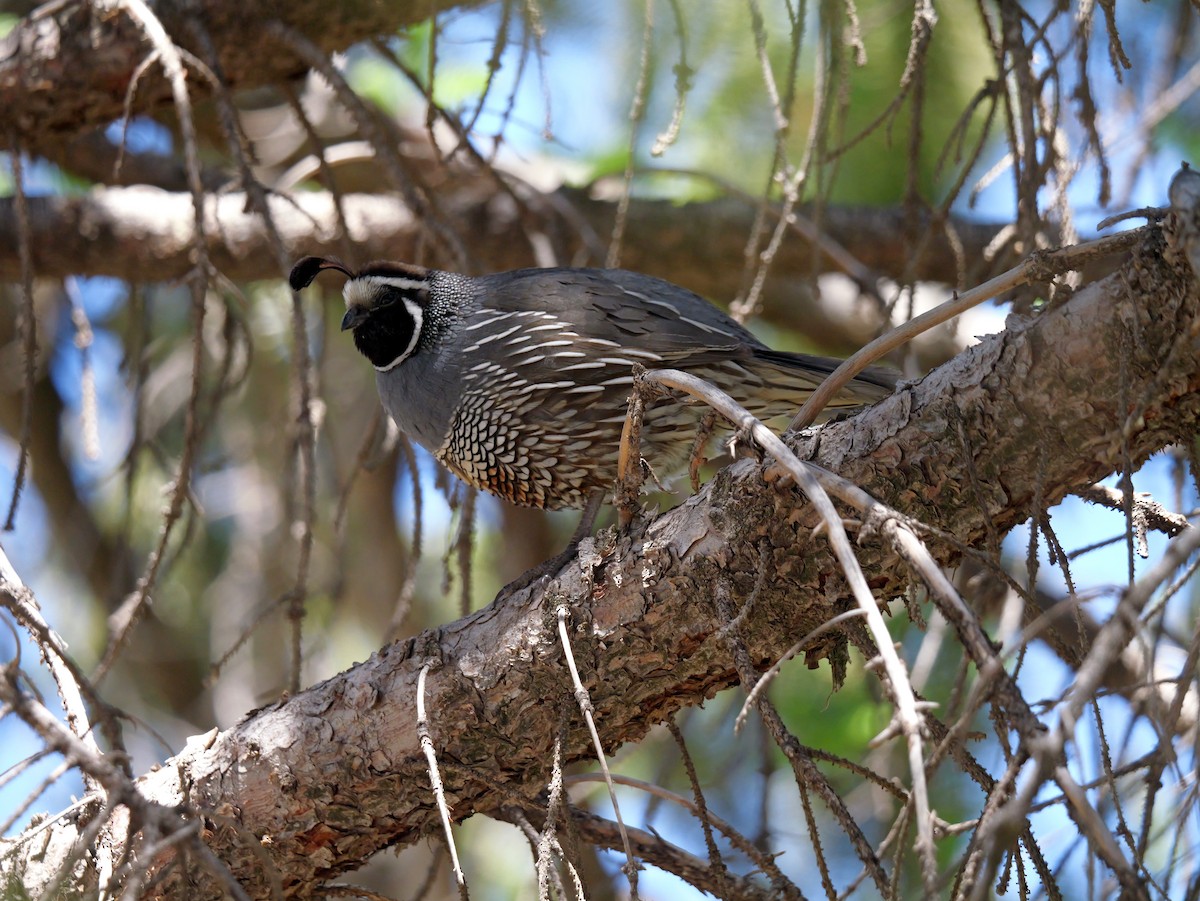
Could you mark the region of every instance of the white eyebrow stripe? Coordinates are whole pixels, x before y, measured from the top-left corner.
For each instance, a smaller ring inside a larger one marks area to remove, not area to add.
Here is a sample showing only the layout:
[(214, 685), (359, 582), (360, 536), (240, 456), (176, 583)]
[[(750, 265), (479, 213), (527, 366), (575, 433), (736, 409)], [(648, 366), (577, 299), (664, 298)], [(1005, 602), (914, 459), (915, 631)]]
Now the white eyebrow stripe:
[(429, 281), (422, 279), (415, 279), (396, 276), (397, 277), (388, 277), (371, 275), (361, 277), (362, 280), (374, 283), (394, 287), (403, 290), (416, 290), (428, 287)]

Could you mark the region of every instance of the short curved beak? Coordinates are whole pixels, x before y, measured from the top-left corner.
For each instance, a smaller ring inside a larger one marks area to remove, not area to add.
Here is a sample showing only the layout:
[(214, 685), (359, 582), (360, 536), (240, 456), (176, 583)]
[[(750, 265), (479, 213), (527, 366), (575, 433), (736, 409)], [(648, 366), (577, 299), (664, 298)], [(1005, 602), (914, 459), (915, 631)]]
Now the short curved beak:
[(355, 306), (347, 309), (340, 326), (341, 331), (353, 330), (369, 317), (368, 311), (361, 307)]

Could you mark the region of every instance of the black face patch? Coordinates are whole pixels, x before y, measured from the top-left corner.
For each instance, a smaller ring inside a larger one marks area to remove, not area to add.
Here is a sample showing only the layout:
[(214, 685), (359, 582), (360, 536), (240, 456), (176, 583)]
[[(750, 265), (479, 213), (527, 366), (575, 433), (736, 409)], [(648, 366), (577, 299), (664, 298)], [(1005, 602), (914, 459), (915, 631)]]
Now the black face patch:
[(376, 283), (369, 286), (372, 294), (368, 305), (351, 304), (346, 319), (357, 322), (353, 326), (354, 345), (379, 371), (388, 371), (417, 351), (423, 319), (423, 298), (420, 291)]

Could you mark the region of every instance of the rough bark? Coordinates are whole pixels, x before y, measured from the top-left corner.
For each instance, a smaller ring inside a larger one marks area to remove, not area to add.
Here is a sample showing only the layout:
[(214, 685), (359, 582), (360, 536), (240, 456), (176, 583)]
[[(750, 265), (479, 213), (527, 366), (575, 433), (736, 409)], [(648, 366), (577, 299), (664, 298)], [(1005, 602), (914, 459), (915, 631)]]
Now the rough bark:
[[(34, 273), (44, 277), (106, 275), (143, 283), (176, 280), (189, 272), (193, 218), (191, 195), (145, 186), (96, 188), (86, 196), (29, 198), (30, 234)], [(636, 199), (630, 205), (621, 266), (676, 282), (718, 302), (734, 298), (741, 288), (744, 242), (756, 212), (750, 204), (732, 199), (683, 205)], [(602, 266), (603, 246), (585, 236), (610, 233), (616, 205), (567, 188), (536, 199), (537, 218), (496, 200), (472, 184), (443, 191), (441, 204), (457, 233), (471, 236), (472, 268), (478, 272), (499, 271), (554, 262), (534, 252), (528, 233), (556, 236), (555, 260)], [(764, 312), (770, 321), (801, 333), (822, 349), (849, 352), (875, 337), (883, 323), (883, 310), (864, 297), (858, 302), (812, 290), (814, 274), (839, 270), (831, 259), (798, 234), (781, 246), (764, 289)], [(221, 193), (207, 198), (208, 256), (225, 276), (238, 281), (281, 278), (263, 217), (248, 210), (244, 193)], [(425, 260), (428, 236), (420, 220), (397, 197), (354, 193), (343, 199), (349, 238), (359, 263), (372, 259)], [(906, 243), (902, 212), (840, 207), (823, 210), (823, 235), (851, 252), (863, 268), (878, 276), (903, 272)], [(344, 256), (346, 252), (331, 193), (301, 192), (289, 198), (271, 197), (271, 216), (293, 258), (308, 254)], [(911, 273), (921, 281), (953, 283), (959, 277), (953, 254), (943, 234), (914, 265)], [(0, 280), (18, 278), (18, 224), (13, 201), (0, 199)], [(948, 329), (922, 337), (916, 351), (925, 367), (944, 361), (961, 348), (961, 338)], [(983, 261), (999, 226), (955, 221), (952, 226), (972, 258)], [(553, 220), (568, 207), (572, 212), (566, 223)], [(980, 273), (989, 274), (997, 261), (979, 265)]]
[[(191, 195), (144, 186), (97, 188), (85, 196), (31, 198), (29, 202), (33, 270), (42, 277), (103, 275), (148, 282), (176, 279), (190, 270), (189, 248), (193, 219)], [(625, 268), (659, 275), (713, 296), (735, 296), (746, 242), (756, 212), (751, 204), (733, 199), (679, 205), (668, 201), (634, 200), (630, 207), (621, 264)], [(458, 232), (471, 235), (472, 258), (478, 272), (542, 264), (526, 235), (548, 229), (563, 245), (555, 248), (559, 259), (602, 262), (605, 243), (584, 236), (610, 234), (616, 205), (567, 189), (536, 201), (545, 221), (521, 221), (523, 212), (469, 189), (442, 195)], [(245, 195), (237, 192), (209, 196), (206, 209), (209, 257), (223, 274), (238, 281), (280, 277), (262, 216), (250, 210)], [(428, 236), (420, 220), (397, 198), (385, 195), (355, 194), (344, 198), (349, 237), (362, 262), (376, 258), (415, 260), (425, 251)], [(847, 248), (864, 267), (879, 274), (905, 272), (903, 214), (899, 211), (842, 207), (823, 210), (823, 235)], [(271, 198), (271, 214), (291, 252), (339, 256), (344, 251), (332, 195), (323, 192)], [(772, 266), (775, 279), (800, 279), (838, 268), (802, 237), (784, 243)], [(948, 241), (934, 239), (928, 252), (911, 268), (915, 279), (954, 284), (958, 276)], [(16, 205), (9, 199), (0, 201), (0, 279), (13, 280), (18, 274)], [(1000, 226), (954, 222), (973, 259), (981, 259)], [(554, 227), (554, 210), (570, 206), (573, 220)]]
[[(165, 804), (189, 801), (211, 811), (205, 840), (256, 898), (265, 896), (264, 858), (281, 874), (286, 893), (301, 895), (384, 847), (412, 842), (438, 827), (417, 735), (414, 692), (421, 667), (430, 666), (426, 703), (454, 818), (489, 811), (542, 790), (560, 715), (571, 719), (566, 758), (591, 756), (566, 677), (556, 631), (556, 608), (568, 606), (574, 647), (607, 750), (642, 737), (653, 724), (737, 681), (714, 607), (718, 591), (744, 601), (765, 566), (767, 578), (741, 634), (754, 659), (764, 664), (843, 608), (843, 580), (796, 489), (770, 477), (774, 468), (746, 460), (722, 470), (696, 498), (624, 535), (606, 534), (548, 584), (507, 598), (454, 623), (388, 647), (337, 678), (251, 714), (237, 727), (200, 741), (139, 783), (144, 792)], [(1009, 327), (857, 418), (805, 434), (793, 442), (799, 454), (849, 478), (886, 503), (942, 532), (930, 545), (943, 562), (1031, 515), (1036, 497), (1043, 506), (1196, 432), (1200, 421), (1200, 310), (1196, 280), (1155, 228), (1118, 273), (1035, 317), (1010, 320)], [(0, 868), (27, 874), (60, 860), (82, 823), (66, 820), (50, 831), (50, 845), (18, 849)], [(908, 574), (868, 535), (861, 549), (862, 563), (881, 601), (892, 599), (908, 585)], [(182, 885), (176, 872), (157, 888), (164, 897), (211, 897), (217, 889)], [(106, 829), (96, 860), (119, 852), (124, 836)]]
[[(54, 148), (75, 135), (120, 118), (135, 75), (152, 50), (142, 33), (118, 3), (69, 2), (46, 5), (25, 18), (0, 43), (0, 104), (7, 127), (0, 131), (0, 148), (53, 156)], [(477, 0), (421, 0), (414, 2), (379, 3), (363, 0), (335, 3), (307, 0), (279, 4), (254, 1), (233, 3), (217, 0), (195, 2), (153, 4), (168, 35), (182, 48), (196, 53), (195, 23), (202, 23), (217, 48), (224, 82), (237, 91), (303, 75), (309, 68), (268, 33), (269, 24), (278, 20), (301, 31), (326, 52), (341, 50), (370, 36), (393, 33), (398, 29), (424, 21), (444, 9), (475, 5)], [(152, 66), (138, 79), (131, 109), (135, 114), (151, 111), (171, 103), (169, 87), (156, 66)], [(188, 89), (201, 98), (210, 91), (207, 81), (193, 72)]]

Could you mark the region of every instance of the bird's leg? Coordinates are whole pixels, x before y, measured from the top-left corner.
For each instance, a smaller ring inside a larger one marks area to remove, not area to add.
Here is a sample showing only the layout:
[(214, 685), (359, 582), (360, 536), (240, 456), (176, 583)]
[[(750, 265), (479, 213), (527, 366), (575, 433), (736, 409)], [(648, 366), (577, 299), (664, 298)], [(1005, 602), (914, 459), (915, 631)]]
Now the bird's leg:
[(707, 461), (704, 455), (707, 444), (713, 433), (715, 427), (716, 413), (710, 409), (701, 420), (689, 459), (688, 471), (693, 493), (698, 493), (700, 485), (700, 469)]
[(564, 550), (535, 567), (530, 569), (504, 587), (499, 596), (504, 597), (523, 589), (544, 576), (556, 573), (571, 559), (575, 556), (579, 543), (586, 537), (590, 536), (605, 497), (604, 490), (596, 490), (589, 495), (579, 522)]
[(605, 492), (601, 490), (594, 490), (589, 496), (586, 502), (579, 522), (571, 537), (568, 547), (572, 552), (584, 538), (590, 536), (604, 500)]
[(630, 395), (619, 446), (615, 500), (620, 528), (625, 529), (632, 521), (642, 483), (641, 456), (641, 433), (645, 408), (646, 392), (640, 380), (644, 372), (643, 367), (635, 363), (633, 367), (634, 379), (633, 389)]

